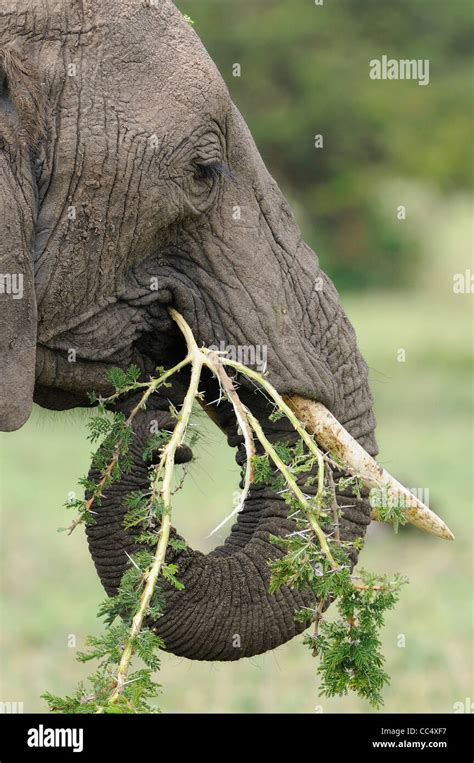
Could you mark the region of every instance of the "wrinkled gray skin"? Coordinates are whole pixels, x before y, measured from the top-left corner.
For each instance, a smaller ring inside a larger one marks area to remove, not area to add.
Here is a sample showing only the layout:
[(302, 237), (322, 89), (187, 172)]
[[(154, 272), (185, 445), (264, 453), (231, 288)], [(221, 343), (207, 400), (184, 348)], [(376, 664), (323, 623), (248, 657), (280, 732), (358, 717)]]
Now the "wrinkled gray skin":
[[(138, 363), (145, 377), (159, 364), (168, 366), (183, 357), (183, 343), (166, 309), (170, 304), (184, 315), (200, 344), (259, 345), (267, 347), (269, 379), (281, 393), (295, 393), (324, 403), (372, 455), (376, 453), (372, 407), (365, 364), (358, 351), (353, 330), (339, 304), (336, 289), (319, 268), (317, 256), (304, 244), (290, 209), (267, 169), (217, 70), (196, 35), (169, 0), (150, 7), (140, 0), (3, 0), (0, 15), (0, 206), (1, 212), (0, 273), (22, 273), (24, 278), (23, 300), (0, 294), (1, 429), (14, 430), (27, 421), (33, 399), (44, 407), (58, 409), (87, 405), (87, 391), (110, 392), (104, 377), (107, 368)], [(166, 612), (156, 625), (171, 652), (198, 659), (229, 660), (256, 654), (284, 643), (302, 629), (292, 615), (309, 597), (285, 588), (275, 595), (268, 594), (268, 560), (281, 554), (269, 541), (270, 533), (283, 535), (292, 529), (285, 504), (267, 488), (254, 488), (226, 543), (207, 556), (189, 549), (168, 557), (178, 563), (185, 591), (166, 590)], [(88, 535), (92, 555), (107, 593), (114, 594), (135, 542), (122, 526), (123, 496), (147, 482), (147, 467), (141, 456), (151, 420), (170, 427), (169, 400), (179, 406), (186, 385), (184, 377), (136, 421), (132, 472), (110, 490)], [(368, 501), (337, 493), (343, 538), (364, 536), (370, 514)], [(242, 448), (227, 404), (211, 410), (242, 462)], [(244, 402), (266, 422), (268, 413), (263, 398), (244, 388)], [(271, 440), (292, 438), (282, 421), (264, 426)], [(208, 178), (199, 165), (222, 164), (229, 172)], [(202, 387), (209, 402), (216, 400), (216, 389), (205, 379)], [(179, 459), (188, 460), (191, 453), (182, 447)]]

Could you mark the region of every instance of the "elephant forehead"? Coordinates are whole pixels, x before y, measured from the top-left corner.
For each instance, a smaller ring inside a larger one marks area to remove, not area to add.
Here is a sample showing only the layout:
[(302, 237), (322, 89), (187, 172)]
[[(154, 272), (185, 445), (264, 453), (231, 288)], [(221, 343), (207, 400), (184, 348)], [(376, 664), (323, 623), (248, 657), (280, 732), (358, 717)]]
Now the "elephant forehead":
[(144, 122), (150, 122), (150, 129), (157, 122), (172, 122), (174, 130), (179, 132), (181, 120), (196, 117), (200, 120), (207, 114), (219, 117), (228, 106), (230, 99), (227, 89), (216, 67), (198, 37), (181, 15), (170, 3), (164, 3), (170, 12), (155, 12), (156, 8), (141, 9), (134, 14), (133, 18), (119, 19), (110, 26), (103, 48), (103, 65), (111, 91), (130, 105), (134, 115), (140, 114)]
[(192, 27), (169, 0), (103, 0), (99, 3), (92, 0), (45, 0), (39, 3), (34, 0), (3, 0), (0, 15), (0, 45), (18, 46), (27, 58), (34, 60), (40, 71), (49, 80), (53, 96), (63, 88), (64, 77), (75, 78), (84, 86), (86, 81), (94, 86), (103, 77), (106, 92), (123, 106), (129, 103), (136, 116), (156, 122), (158, 111), (164, 120), (168, 113), (177, 128), (181, 113), (211, 111), (221, 103), (229, 100), (227, 89), (218, 71)]
[(175, 159), (173, 152), (187, 141), (192, 148), (209, 128), (219, 126), (221, 134), (232, 103), (224, 82), (196, 34), (171, 2), (163, 1), (146, 3), (141, 0), (104, 0), (100, 3), (90, 3), (86, 0), (46, 0), (40, 4), (32, 0), (3, 0), (0, 15), (0, 46), (13, 47), (28, 61), (49, 102), (49, 112), (54, 124), (53, 139), (46, 151), (53, 150), (53, 144), (67, 136), (69, 156), (65, 156), (58, 171), (66, 177), (76, 170), (75, 144), (79, 149), (89, 142), (89, 154), (102, 154), (107, 131), (113, 141), (113, 123), (117, 120), (132, 141), (153, 141), (153, 154), (162, 168)]

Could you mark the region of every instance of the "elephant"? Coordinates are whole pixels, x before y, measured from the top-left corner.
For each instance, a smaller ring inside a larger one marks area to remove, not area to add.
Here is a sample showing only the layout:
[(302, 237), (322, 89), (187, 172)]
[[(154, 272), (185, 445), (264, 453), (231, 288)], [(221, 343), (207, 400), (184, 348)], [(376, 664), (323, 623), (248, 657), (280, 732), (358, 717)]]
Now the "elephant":
[[(109, 395), (108, 369), (136, 365), (146, 380), (158, 367), (171, 367), (184, 357), (184, 342), (168, 311), (171, 306), (185, 318), (200, 346), (265, 347), (267, 377), (280, 394), (322, 403), (369, 456), (376, 456), (375, 421), (367, 367), (334, 285), (321, 269), (317, 256), (303, 240), (291, 209), (268, 170), (222, 78), (191, 25), (170, 0), (147, 2), (136, 0), (3, 0), (0, 15), (0, 204), (4, 232), (0, 242), (1, 399), (0, 418), (2, 431), (15, 431), (27, 421), (34, 401), (45, 409), (63, 410), (91, 405), (88, 392)], [(267, 486), (254, 485), (225, 542), (207, 555), (191, 549), (168, 549), (168, 561), (177, 563), (184, 590), (164, 587), (166, 609), (154, 626), (169, 652), (197, 660), (233, 660), (262, 653), (283, 644), (305, 628), (293, 615), (309, 602), (309, 593), (285, 588), (269, 593), (269, 562), (284, 553), (269, 538), (287, 535), (294, 527), (286, 502)], [(108, 596), (115, 594), (132, 553), (141, 548), (123, 524), (125, 495), (147, 483), (148, 466), (141, 454), (153, 420), (165, 429), (172, 426), (170, 403), (179, 408), (186, 390), (186, 374), (182, 373), (135, 418), (131, 454), (133, 468), (105, 492), (94, 523), (86, 528), (91, 555)], [(359, 495), (339, 486), (337, 469), (334, 482), (343, 540), (363, 538), (372, 517), (368, 490)], [(230, 405), (219, 400), (215, 380), (205, 377), (200, 384), (205, 408), (224, 433), (241, 466), (246, 457)], [(251, 385), (241, 385), (242, 402), (259, 417), (269, 440), (293, 442), (294, 432), (285, 420), (268, 421), (268, 402)], [(180, 446), (178, 462), (192, 459), (190, 447)], [(116, 410), (130, 410), (132, 394), (122, 401)]]

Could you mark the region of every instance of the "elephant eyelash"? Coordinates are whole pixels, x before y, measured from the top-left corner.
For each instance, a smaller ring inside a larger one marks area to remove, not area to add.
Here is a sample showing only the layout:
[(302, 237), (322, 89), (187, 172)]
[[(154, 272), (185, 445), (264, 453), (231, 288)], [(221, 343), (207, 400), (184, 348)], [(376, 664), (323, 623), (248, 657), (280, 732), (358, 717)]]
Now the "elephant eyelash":
[(196, 177), (199, 179), (205, 179), (216, 180), (223, 176), (230, 176), (231, 174), (227, 168), (224, 164), (217, 162), (213, 162), (215, 163), (203, 164), (196, 163)]

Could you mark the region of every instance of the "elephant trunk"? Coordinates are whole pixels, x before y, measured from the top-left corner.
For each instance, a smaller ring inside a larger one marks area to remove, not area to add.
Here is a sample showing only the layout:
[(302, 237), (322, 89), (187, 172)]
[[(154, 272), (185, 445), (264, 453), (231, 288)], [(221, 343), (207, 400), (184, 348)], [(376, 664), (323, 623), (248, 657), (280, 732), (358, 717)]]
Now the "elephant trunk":
[[(178, 578), (184, 585), (182, 592), (166, 585), (164, 592), (166, 605), (163, 616), (156, 622), (155, 629), (164, 640), (167, 651), (193, 659), (230, 661), (259, 654), (283, 644), (302, 631), (305, 626), (295, 620), (295, 613), (312, 602), (309, 591), (297, 591), (284, 586), (275, 593), (269, 593), (270, 563), (285, 553), (270, 541), (272, 536), (285, 536), (296, 528), (288, 515), (289, 509), (283, 499), (268, 487), (253, 486), (226, 542), (207, 555), (186, 547), (182, 552), (168, 548), (167, 561), (176, 563), (179, 569)], [(132, 534), (122, 526), (125, 513), (124, 498), (131, 491), (145, 488), (148, 478), (148, 468), (142, 457), (144, 442), (149, 437), (151, 420), (158, 420), (160, 428), (170, 428), (174, 423), (167, 410), (143, 412), (136, 424), (131, 450), (133, 465), (131, 471), (109, 489), (97, 510), (96, 522), (87, 527), (89, 547), (101, 580), (108, 594), (114, 595), (132, 554), (141, 549)], [(363, 536), (370, 521), (370, 507), (366, 494), (362, 499), (342, 491), (336, 496), (341, 512), (339, 523), (341, 537), (348, 540)], [(227, 434), (229, 445), (238, 448), (237, 460), (241, 465), (245, 456), (241, 435), (237, 432), (231, 406), (222, 402), (214, 411), (213, 417)], [(268, 439), (292, 441), (295, 435), (285, 421), (270, 423), (265, 409), (265, 428)], [(240, 389), (244, 403), (257, 414), (256, 408), (262, 404), (254, 393)], [(307, 493), (313, 489), (305, 487)]]

